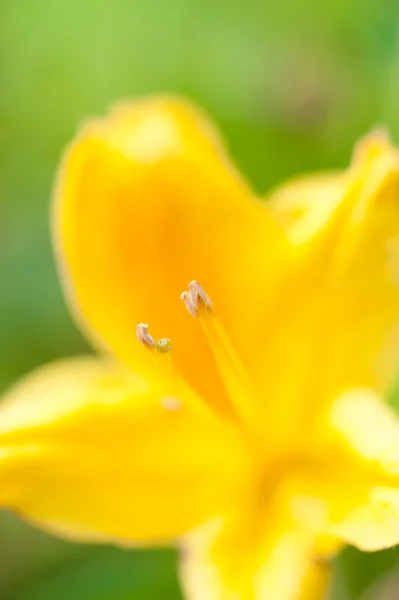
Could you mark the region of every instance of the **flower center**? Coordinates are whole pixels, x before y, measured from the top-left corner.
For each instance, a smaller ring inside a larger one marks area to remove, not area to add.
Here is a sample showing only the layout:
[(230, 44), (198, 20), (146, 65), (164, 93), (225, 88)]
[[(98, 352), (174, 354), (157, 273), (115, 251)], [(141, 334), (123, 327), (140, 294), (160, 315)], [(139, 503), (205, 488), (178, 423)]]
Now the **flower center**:
[[(234, 418), (260, 434), (260, 426), (259, 415), (255, 414), (256, 401), (258, 395), (224, 327), (213, 311), (212, 302), (198, 281), (190, 281), (188, 289), (181, 294), (181, 298), (191, 316), (197, 320), (206, 337), (216, 365), (230, 401), (231, 407), (231, 413)], [(168, 338), (162, 338), (156, 342), (149, 333), (147, 324), (140, 323), (136, 329), (137, 339), (150, 351), (159, 368), (166, 378), (174, 383), (174, 394), (187, 394), (189, 386), (184, 382), (173, 367), (171, 355), (172, 343)]]

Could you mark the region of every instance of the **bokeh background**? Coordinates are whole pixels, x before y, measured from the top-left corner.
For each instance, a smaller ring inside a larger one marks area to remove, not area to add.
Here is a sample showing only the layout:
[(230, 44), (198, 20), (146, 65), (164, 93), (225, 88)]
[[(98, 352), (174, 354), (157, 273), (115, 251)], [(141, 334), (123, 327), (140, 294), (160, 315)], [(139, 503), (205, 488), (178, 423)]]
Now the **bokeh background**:
[[(101, 114), (116, 99), (157, 91), (170, 91), (184, 94), (200, 102), (213, 115), (227, 139), (233, 156), (258, 191), (264, 192), (280, 180), (302, 171), (347, 165), (354, 141), (375, 125), (386, 124), (399, 142), (399, 5), (397, 0), (278, 0), (70, 0), (0, 0), (0, 392), (22, 374), (41, 363), (88, 349), (66, 311), (57, 281), (48, 231), (48, 210), (53, 177), (62, 149), (86, 115)], [(0, 514), (0, 600), (179, 600), (175, 554), (174, 550), (124, 551), (111, 547), (94, 547), (64, 543), (41, 533), (5, 513)], [(399, 549), (394, 549), (368, 556), (349, 548), (336, 560), (333, 600), (393, 600), (399, 598)], [(399, 406), (395, 390), (390, 401)]]

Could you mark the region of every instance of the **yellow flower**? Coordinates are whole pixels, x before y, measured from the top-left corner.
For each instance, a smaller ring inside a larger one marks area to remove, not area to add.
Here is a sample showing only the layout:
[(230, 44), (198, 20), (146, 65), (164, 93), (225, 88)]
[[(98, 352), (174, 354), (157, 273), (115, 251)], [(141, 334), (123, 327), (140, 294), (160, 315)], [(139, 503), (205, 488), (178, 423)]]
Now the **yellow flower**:
[(52, 532), (80, 540), (113, 541), (127, 545), (177, 542), (182, 549), (181, 583), (189, 600), (320, 600), (328, 582), (330, 557), (347, 542), (369, 552), (399, 543), (399, 421), (383, 400), (398, 361), (399, 303), (399, 154), (381, 132), (360, 142), (348, 171), (295, 179), (271, 195), (268, 203), (260, 202), (226, 159), (221, 140), (207, 119), (188, 103), (172, 98), (159, 97), (119, 106), (110, 116), (86, 124), (68, 150), (58, 178), (54, 218), (55, 243), (65, 289), (78, 322), (106, 358), (77, 358), (42, 368), (10, 391), (0, 410), (0, 503)]

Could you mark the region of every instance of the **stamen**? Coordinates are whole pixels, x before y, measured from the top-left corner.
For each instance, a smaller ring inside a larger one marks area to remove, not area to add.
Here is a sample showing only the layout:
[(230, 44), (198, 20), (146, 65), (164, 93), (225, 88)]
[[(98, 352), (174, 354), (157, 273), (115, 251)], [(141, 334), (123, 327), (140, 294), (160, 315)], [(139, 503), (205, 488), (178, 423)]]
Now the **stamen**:
[(188, 284), (188, 289), (192, 295), (196, 297), (198, 306), (202, 305), (208, 310), (212, 310), (212, 305), (211, 301), (198, 281), (194, 280)]
[(197, 318), (207, 338), (220, 373), (234, 408), (234, 411), (248, 420), (254, 421), (254, 414), (249, 414), (252, 404), (252, 400), (256, 394), (244, 367), (234, 348), (222, 324), (212, 311), (212, 302), (198, 281), (192, 281), (188, 286), (188, 290), (184, 291), (180, 296), (190, 314)]
[(180, 297), (183, 301), (189, 313), (194, 317), (198, 316), (197, 315), (198, 306), (195, 300), (192, 296), (190, 292), (186, 291), (182, 293)]
[(136, 326), (136, 334), (139, 342), (146, 347), (150, 349), (154, 349), (156, 345), (153, 338), (152, 337), (148, 332), (148, 324), (141, 323)]
[(193, 317), (197, 317), (200, 310), (212, 311), (212, 304), (210, 299), (207, 295), (202, 287), (199, 282), (194, 280), (189, 283), (188, 287), (188, 291), (184, 291), (180, 296), (189, 312)]

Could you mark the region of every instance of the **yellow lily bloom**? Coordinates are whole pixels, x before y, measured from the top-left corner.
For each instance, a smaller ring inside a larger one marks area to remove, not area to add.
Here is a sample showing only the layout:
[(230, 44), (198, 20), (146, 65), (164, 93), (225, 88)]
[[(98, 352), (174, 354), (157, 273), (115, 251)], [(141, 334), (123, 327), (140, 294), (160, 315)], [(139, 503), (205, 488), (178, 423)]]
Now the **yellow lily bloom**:
[(157, 97), (117, 107), (108, 117), (86, 123), (67, 151), (58, 178), (54, 216), (54, 237), (65, 290), (77, 320), (104, 357), (68, 359), (38, 370), (10, 391), (0, 409), (0, 503), (47, 530), (79, 541), (115, 541), (125, 545), (176, 543), (182, 548), (181, 579), (189, 600), (321, 600), (329, 581), (329, 559), (347, 542), (369, 552), (399, 543), (399, 420), (383, 400), (398, 364), (399, 302), (399, 154), (383, 133), (375, 133), (358, 144), (349, 170), (295, 179), (271, 194), (268, 202), (260, 202), (228, 161), (217, 133), (204, 115), (188, 103), (174, 98)]

